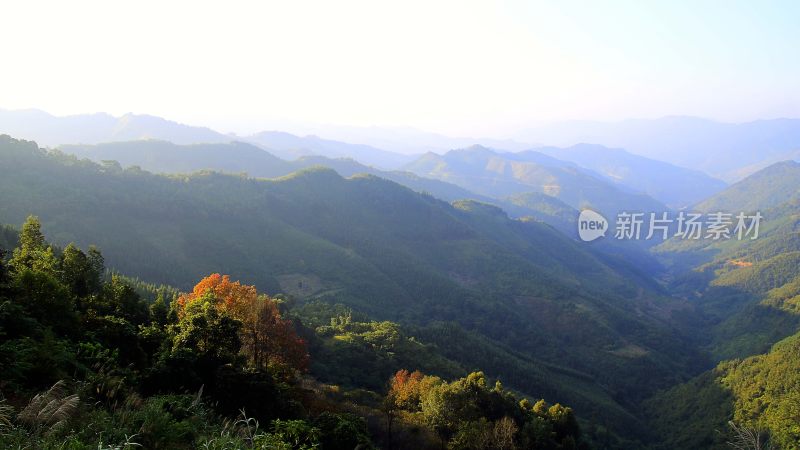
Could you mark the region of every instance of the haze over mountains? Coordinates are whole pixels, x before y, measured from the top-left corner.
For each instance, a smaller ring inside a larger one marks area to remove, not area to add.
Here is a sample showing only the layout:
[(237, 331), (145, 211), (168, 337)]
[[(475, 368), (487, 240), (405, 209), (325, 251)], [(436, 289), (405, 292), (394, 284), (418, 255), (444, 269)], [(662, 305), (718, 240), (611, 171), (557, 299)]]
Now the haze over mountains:
[(633, 154), (622, 149), (612, 148), (589, 144), (578, 144), (567, 148), (549, 147), (536, 148), (531, 151), (547, 154), (555, 158), (575, 163), (579, 166), (590, 170), (622, 186), (626, 186), (636, 191), (645, 193), (676, 209), (687, 207), (723, 189), (726, 185), (723, 181), (713, 178), (698, 170), (691, 170), (671, 164)]
[(280, 132), (261, 132), (252, 136), (240, 137), (219, 133), (208, 128), (186, 125), (153, 116), (128, 114), (116, 118), (104, 113), (58, 117), (36, 110), (9, 111), (0, 109), (0, 129), (9, 134), (35, 140), (44, 146), (53, 147), (70, 144), (92, 144), (152, 139), (166, 141), (178, 144), (196, 144), (227, 143), (235, 140), (246, 141), (268, 147), (277, 155), (290, 159), (314, 154), (332, 157), (353, 157), (366, 164), (384, 168), (395, 168), (411, 160), (411, 156), (394, 153), (363, 145), (357, 145), (323, 139), (313, 136), (300, 137)]
[(657, 119), (634, 119), (617, 122), (568, 121), (542, 125), (516, 134), (519, 139), (561, 146), (568, 146), (580, 143), (591, 143), (621, 148), (646, 157), (701, 171), (729, 182), (738, 180), (774, 162), (787, 159), (797, 159), (800, 148), (800, 119), (781, 119), (761, 120), (743, 123), (724, 123), (693, 117), (674, 116)]
[(285, 159), (294, 159), (302, 156), (321, 155), (331, 158), (352, 158), (364, 164), (381, 169), (393, 169), (401, 166), (413, 160), (415, 156), (382, 150), (368, 145), (352, 144), (320, 138), (312, 135), (300, 137), (285, 132), (265, 131), (246, 137), (247, 141), (252, 142), (266, 149)]
[(419, 175), (453, 183), (487, 196), (505, 198), (531, 191), (543, 193), (556, 198), (576, 209), (592, 207), (608, 214), (614, 214), (623, 210), (650, 211), (665, 210), (664, 205), (644, 195), (631, 193), (618, 189), (610, 183), (590, 174), (576, 166), (541, 154), (527, 152), (499, 154), (484, 147), (474, 146), (466, 149), (450, 151), (444, 155), (429, 153), (404, 168)]
[[(708, 174), (713, 178), (733, 182), (775, 162), (798, 158), (800, 149), (800, 119), (775, 119), (736, 124), (689, 117), (667, 117), (659, 119), (635, 119), (619, 122), (567, 121), (533, 127), (517, 134), (518, 140), (477, 138), (457, 138), (406, 128), (315, 126), (292, 126), (305, 136), (300, 136), (280, 131), (266, 131), (247, 136), (238, 136), (221, 133), (208, 128), (186, 125), (153, 116), (128, 114), (117, 118), (104, 113), (59, 117), (36, 110), (0, 110), (0, 132), (35, 140), (42, 145), (52, 147), (65, 144), (91, 144), (144, 139), (166, 140), (178, 144), (207, 143), (225, 143), (236, 140), (254, 143), (285, 159), (314, 154), (335, 158), (348, 157), (381, 169), (396, 169), (428, 151), (441, 154), (451, 150), (476, 145), (512, 152), (541, 148), (543, 144), (569, 148), (580, 144), (594, 144), (616, 149), (612, 151), (595, 152), (591, 147), (577, 147), (559, 156), (555, 148), (544, 151), (552, 156), (586, 165), (603, 164), (608, 167), (623, 160), (644, 179), (648, 174), (659, 175), (665, 170), (672, 171), (675, 166)], [(692, 196), (676, 193), (660, 200), (676, 207), (686, 206)], [(716, 181), (706, 180), (699, 184), (701, 194), (720, 185)], [(620, 150), (648, 159), (629, 159)], [(652, 195), (659, 189), (644, 190)], [(669, 163), (673, 166), (659, 166), (659, 162)], [(687, 183), (676, 183), (678, 190)], [(610, 177), (620, 176), (619, 170)]]
[(186, 125), (153, 116), (128, 114), (118, 117), (103, 113), (57, 117), (40, 110), (0, 110), (0, 126), (5, 133), (36, 140), (44, 146), (53, 147), (63, 144), (85, 144), (146, 139), (162, 139), (178, 144), (229, 142), (231, 138), (207, 128)]

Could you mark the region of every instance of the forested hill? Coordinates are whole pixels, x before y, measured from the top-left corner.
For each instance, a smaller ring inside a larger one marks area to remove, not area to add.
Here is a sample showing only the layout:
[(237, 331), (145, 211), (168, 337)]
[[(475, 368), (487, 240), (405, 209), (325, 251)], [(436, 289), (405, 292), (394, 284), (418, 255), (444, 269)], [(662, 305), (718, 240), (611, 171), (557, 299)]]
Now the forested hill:
[(768, 353), (747, 358), (724, 361), (713, 370), (705, 373), (686, 383), (675, 387), (657, 396), (648, 402), (648, 411), (658, 434), (664, 438), (662, 449), (685, 448), (730, 449), (732, 441), (746, 446), (741, 448), (797, 449), (800, 445), (800, 357), (800, 334), (795, 334), (775, 344)]
[(542, 153), (559, 159), (573, 162), (584, 168), (591, 170), (617, 183), (645, 193), (675, 209), (686, 207), (705, 199), (725, 188), (725, 183), (701, 172), (680, 167), (658, 160), (636, 155), (621, 149), (589, 144), (579, 144), (564, 148), (553, 147), (533, 148), (531, 153)]
[(763, 169), (698, 205), (699, 210), (708, 211), (760, 213), (763, 217), (757, 239), (670, 241), (657, 248), (661, 256), (673, 262), (672, 272), (676, 275), (667, 289), (691, 300), (697, 307), (697, 318), (706, 325), (697, 328), (700, 342), (720, 363), (716, 369), (658, 395), (650, 401), (648, 410), (654, 425), (665, 440), (664, 448), (729, 448), (727, 443), (736, 433), (721, 433), (731, 428), (726, 422), (732, 419), (736, 427), (771, 443), (772, 448), (791, 449), (800, 446), (800, 432), (798, 428), (798, 367), (800, 363), (797, 334), (800, 329), (800, 201), (797, 196), (800, 183), (800, 165), (789, 160)]
[[(427, 329), (442, 320), (458, 325), (428, 334), (448, 357), (469, 367), (484, 367), (516, 389), (536, 396), (545, 391), (583, 410), (586, 417), (601, 417), (616, 431), (640, 438), (647, 433), (636, 424), (636, 403), (654, 389), (667, 386), (693, 371), (700, 357), (671, 325), (671, 314), (687, 307), (630, 281), (575, 242), (544, 224), (510, 219), (498, 208), (468, 201), (452, 205), (371, 175), (345, 179), (330, 170), (309, 170), (271, 181), (212, 173), (167, 177), (109, 164), (101, 165), (41, 150), (34, 144), (5, 137), (0, 144), (0, 222), (20, 224), (29, 213), (40, 215), (45, 232), (57, 243), (98, 244), (111, 267), (151, 282), (170, 283), (185, 289), (210, 272), (228, 273), (267, 292), (289, 293), (302, 301), (319, 300), (342, 303), (379, 319), (391, 319)], [(485, 341), (485, 355), (453, 344), (470, 342), (459, 333)]]
[(191, 173), (203, 170), (211, 170), (229, 173), (243, 173), (256, 178), (272, 178), (286, 175), (299, 170), (320, 166), (331, 168), (344, 177), (360, 174), (370, 174), (391, 180), (419, 192), (426, 192), (446, 201), (472, 199), (494, 204), (501, 207), (515, 217), (529, 216), (550, 224), (567, 233), (574, 233), (574, 222), (578, 212), (554, 197), (538, 194), (543, 197), (531, 202), (532, 192), (515, 199), (506, 200), (478, 194), (456, 185), (439, 180), (421, 177), (410, 172), (381, 170), (349, 158), (333, 158), (316, 155), (303, 155), (289, 161), (275, 156), (271, 147), (269, 151), (244, 142), (217, 143), (181, 145), (159, 140), (124, 141), (90, 145), (61, 145), (58, 150), (97, 162), (116, 161), (124, 168), (135, 166), (154, 173)]
[(422, 176), (449, 182), (490, 197), (503, 198), (529, 192), (540, 192), (556, 198), (576, 209), (590, 207), (611, 217), (622, 211), (662, 211), (667, 210), (664, 204), (647, 195), (607, 180), (602, 176), (575, 164), (536, 152), (502, 153), (478, 145), (451, 151), (443, 155), (428, 153), (403, 168)]
[(711, 240), (671, 240), (657, 247), (658, 255), (671, 263), (675, 277), (669, 289), (675, 294), (692, 299), (710, 323), (704, 329), (709, 347), (719, 359), (742, 357), (767, 351), (772, 344), (796, 332), (800, 324), (793, 298), (799, 293), (800, 217), (800, 164), (790, 161), (772, 165), (735, 184), (698, 205), (696, 209), (709, 213), (717, 211), (731, 213), (732, 217), (741, 212), (761, 215), (758, 238)]

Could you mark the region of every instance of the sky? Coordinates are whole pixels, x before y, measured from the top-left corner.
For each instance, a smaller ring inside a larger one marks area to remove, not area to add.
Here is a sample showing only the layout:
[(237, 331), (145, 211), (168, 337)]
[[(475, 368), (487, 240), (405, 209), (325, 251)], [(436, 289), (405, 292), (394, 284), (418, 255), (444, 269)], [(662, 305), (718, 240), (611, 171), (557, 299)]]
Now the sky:
[(451, 1), (180, 1), (35, 1), (6, 2), (0, 8), (4, 20), (0, 30), (0, 109), (38, 108), (59, 115), (99, 112), (151, 114), (229, 132), (247, 133), (283, 123), (315, 123), (366, 126), (408, 126), (453, 135), (503, 137), (536, 122), (566, 120), (612, 120), (690, 115), (735, 122), (778, 117), (800, 117), (800, 2), (794, 1)]

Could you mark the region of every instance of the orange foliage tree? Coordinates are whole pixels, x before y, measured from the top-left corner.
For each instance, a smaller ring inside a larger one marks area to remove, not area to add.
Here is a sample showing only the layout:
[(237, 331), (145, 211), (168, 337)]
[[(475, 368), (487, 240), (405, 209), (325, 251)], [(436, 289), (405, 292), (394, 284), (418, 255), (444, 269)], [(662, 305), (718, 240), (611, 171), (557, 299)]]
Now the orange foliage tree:
[(227, 314), (243, 323), (240, 333), (243, 351), (252, 365), (257, 368), (264, 369), (270, 366), (287, 367), (305, 371), (308, 366), (309, 358), (305, 341), (298, 337), (290, 320), (282, 318), (276, 301), (265, 295), (259, 295), (255, 287), (231, 281), (229, 276), (215, 273), (203, 279), (195, 285), (191, 293), (181, 295), (177, 300), (177, 312), (181, 317), (186, 306), (209, 293), (213, 295), (215, 308), (222, 314)]
[(390, 381), (390, 385), (389, 394), (399, 409), (414, 410), (418, 408), (422, 388), (423, 374), (419, 371), (409, 372), (408, 370), (402, 369), (397, 372)]

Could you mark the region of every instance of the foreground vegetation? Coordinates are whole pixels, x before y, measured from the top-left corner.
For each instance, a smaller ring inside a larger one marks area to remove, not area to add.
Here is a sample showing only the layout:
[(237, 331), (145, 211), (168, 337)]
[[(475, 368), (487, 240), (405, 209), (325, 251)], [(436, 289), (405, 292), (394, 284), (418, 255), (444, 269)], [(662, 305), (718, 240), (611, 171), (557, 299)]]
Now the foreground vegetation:
[[(319, 368), (331, 368), (330, 378), (342, 378), (347, 361), (325, 360), (328, 356), (347, 353), (347, 349), (330, 345), (330, 340), (362, 340), (373, 344), (372, 358), (378, 374), (393, 365), (382, 365), (380, 343), (394, 340), (402, 361), (431, 360), (433, 370), (459, 372), (458, 366), (412, 340), (398, 343), (399, 329), (392, 323), (354, 322), (351, 314), (338, 316), (327, 325), (311, 328), (292, 318), (291, 299), (269, 297), (224, 275), (213, 274), (198, 282), (192, 291), (181, 295), (115, 275), (106, 278), (103, 255), (93, 246), (85, 252), (73, 244), (61, 249), (46, 242), (37, 219), (30, 216), (17, 238), (9, 228), (4, 242), (17, 242), (10, 255), (0, 255), (0, 418), (0, 447), (53, 449), (182, 448), (226, 449), (231, 448), (297, 449), (412, 448), (497, 449), (525, 448), (566, 449), (585, 447), (575, 415), (569, 407), (519, 399), (498, 382), (491, 385), (484, 374), (476, 371), (449, 383), (438, 376), (400, 370), (376, 390), (345, 388), (317, 381), (310, 370), (316, 357), (321, 357)], [(307, 305), (308, 321), (320, 320), (331, 307)], [(352, 385), (362, 383), (361, 376), (350, 371)], [(416, 345), (407, 355), (403, 345)], [(409, 356), (421, 348), (423, 357)]]

